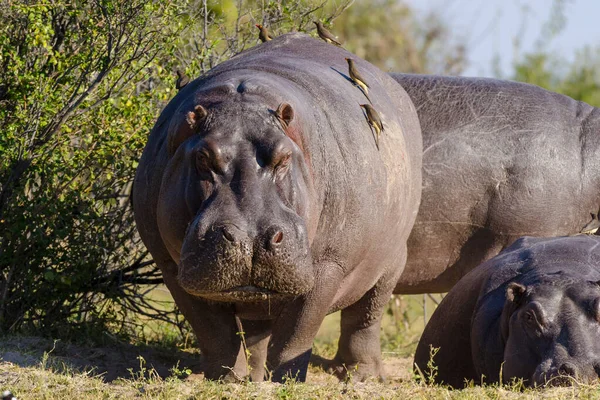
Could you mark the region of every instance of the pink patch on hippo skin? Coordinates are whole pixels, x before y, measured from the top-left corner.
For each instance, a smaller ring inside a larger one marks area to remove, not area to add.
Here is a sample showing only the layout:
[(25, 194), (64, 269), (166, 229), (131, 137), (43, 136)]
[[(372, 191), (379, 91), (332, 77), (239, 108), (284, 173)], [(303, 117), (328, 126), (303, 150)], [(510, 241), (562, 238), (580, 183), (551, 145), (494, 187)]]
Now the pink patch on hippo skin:
[(311, 177), (314, 177), (310, 153), (305, 149), (302, 137), (303, 137), (299, 129), (295, 126), (289, 126), (284, 129), (284, 133), (299, 147), (301, 151), (304, 156), (305, 161), (308, 167)]

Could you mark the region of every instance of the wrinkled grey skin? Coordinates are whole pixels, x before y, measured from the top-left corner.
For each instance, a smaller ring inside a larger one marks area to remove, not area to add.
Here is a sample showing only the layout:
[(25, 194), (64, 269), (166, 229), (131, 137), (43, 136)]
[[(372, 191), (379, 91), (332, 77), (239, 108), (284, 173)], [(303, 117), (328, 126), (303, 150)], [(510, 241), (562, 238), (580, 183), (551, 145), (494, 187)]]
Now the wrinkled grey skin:
[(495, 255), (523, 235), (551, 237), (578, 233), (591, 219), (591, 213), (597, 214), (600, 207), (600, 110), (567, 97), (527, 84), (487, 79), (391, 74), (408, 92), (417, 109), (423, 133), (423, 190), (420, 210), (408, 243), (409, 252), (406, 268), (395, 290), (400, 293), (446, 292), (470, 270)]
[(467, 381), (494, 383), (502, 379), (504, 383), (521, 378), (530, 386), (569, 384), (575, 379), (581, 382), (589, 382), (598, 378), (600, 367), (600, 237), (579, 235), (570, 237), (544, 238), (523, 237), (498, 255), (467, 274), (447, 295), (433, 314), (419, 342), (415, 356), (415, 363), (425, 374), (430, 356), (430, 346), (440, 349), (433, 359), (438, 369), (435, 381), (460, 388)]
[[(406, 241), (416, 217), (420, 197), (422, 144), (416, 112), (407, 94), (393, 79), (367, 62), (353, 57), (370, 85), (370, 98), (384, 120), (386, 132), (377, 151), (374, 136), (359, 105), (365, 102), (364, 94), (348, 80), (345, 57), (352, 57), (347, 51), (300, 34), (287, 34), (249, 50), (220, 65), (182, 89), (166, 107), (152, 131), (137, 170), (133, 198), (136, 221), (141, 237), (162, 271), (164, 279), (177, 304), (194, 329), (205, 361), (205, 376), (210, 379), (240, 379), (249, 375), (252, 380), (263, 380), (266, 362), (274, 380), (280, 380), (287, 374), (304, 381), (314, 336), (326, 314), (342, 309), (340, 343), (333, 367), (343, 375), (344, 364), (356, 379), (382, 375), (379, 336), (381, 313), (402, 271), (406, 257)], [(200, 104), (209, 114), (190, 127), (186, 117)], [(287, 113), (287, 129), (275, 116), (275, 111), (281, 103), (288, 103), (293, 113)], [(239, 327), (253, 356), (246, 360)]]

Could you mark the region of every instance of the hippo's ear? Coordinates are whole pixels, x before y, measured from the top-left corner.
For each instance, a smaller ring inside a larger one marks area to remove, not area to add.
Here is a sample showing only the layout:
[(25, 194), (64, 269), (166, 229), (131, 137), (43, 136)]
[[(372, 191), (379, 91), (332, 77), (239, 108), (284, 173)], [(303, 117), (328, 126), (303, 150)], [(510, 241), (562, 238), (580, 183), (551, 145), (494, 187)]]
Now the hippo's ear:
[(207, 115), (208, 114), (205, 108), (201, 105), (197, 105), (194, 110), (187, 113), (186, 120), (192, 130), (194, 130), (198, 127), (200, 123)]
[(518, 309), (525, 297), (527, 289), (526, 286), (516, 282), (510, 282), (506, 290), (506, 300), (502, 312), (500, 320), (500, 324), (501, 336), (505, 345), (508, 338), (510, 319), (513, 313)]
[(286, 103), (281, 103), (278, 107), (275, 113), (277, 117), (280, 121), (285, 129), (289, 126), (292, 121), (294, 117), (294, 112), (293, 108), (290, 104)]
[(193, 111), (188, 112), (185, 116), (185, 122), (180, 120), (176, 120), (169, 129), (168, 138), (168, 149), (169, 155), (173, 155), (179, 146), (190, 137), (195, 134), (202, 121), (205, 119), (208, 113), (204, 107), (198, 104)]
[(506, 295), (507, 300), (516, 305), (520, 304), (524, 298), (527, 290), (526, 286), (516, 282), (510, 282), (507, 288)]

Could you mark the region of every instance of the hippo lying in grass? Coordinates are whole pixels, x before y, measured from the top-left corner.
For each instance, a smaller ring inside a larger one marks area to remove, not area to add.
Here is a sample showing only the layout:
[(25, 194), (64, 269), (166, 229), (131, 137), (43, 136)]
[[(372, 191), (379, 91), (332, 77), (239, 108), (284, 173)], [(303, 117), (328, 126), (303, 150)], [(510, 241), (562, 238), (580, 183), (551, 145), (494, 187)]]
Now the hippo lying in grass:
[(432, 360), (438, 371), (432, 376), (436, 382), (461, 387), (469, 380), (479, 383), (509, 382), (514, 379), (523, 379), (526, 385), (533, 386), (570, 383), (574, 380), (585, 382), (597, 380), (600, 370), (600, 236), (579, 235), (570, 237), (546, 238), (523, 237), (498, 255), (468, 273), (447, 295), (433, 314), (419, 342), (415, 356), (415, 365), (425, 374), (432, 371), (428, 366), (431, 347), (439, 349)]
[(419, 115), (424, 143), (422, 204), (408, 243), (408, 262), (395, 291), (402, 293), (446, 292), (470, 270), (499, 252), (521, 236), (557, 236), (573, 234), (586, 230), (590, 223), (598, 227), (596, 216), (600, 207), (600, 110), (567, 97), (527, 84), (487, 79), (391, 74), (410, 95)]
[[(274, 381), (288, 375), (304, 381), (313, 340), (325, 315), (342, 309), (339, 348), (334, 362), (338, 371), (351, 370), (355, 379), (382, 375), (379, 335), (381, 314), (401, 274), (406, 258), (406, 244), (420, 202), (422, 141), (416, 112), (406, 92), (388, 75), (342, 49), (300, 34), (287, 34), (246, 51), (185, 86), (167, 106), (153, 128), (136, 173), (132, 205), (140, 235), (162, 271), (165, 283), (194, 330), (205, 361), (206, 378), (263, 380), (265, 362)], [(369, 86), (369, 97), (386, 127), (376, 147), (375, 137), (360, 105), (368, 100), (348, 78), (347, 58), (351, 56)], [(245, 345), (253, 356), (246, 360)]]

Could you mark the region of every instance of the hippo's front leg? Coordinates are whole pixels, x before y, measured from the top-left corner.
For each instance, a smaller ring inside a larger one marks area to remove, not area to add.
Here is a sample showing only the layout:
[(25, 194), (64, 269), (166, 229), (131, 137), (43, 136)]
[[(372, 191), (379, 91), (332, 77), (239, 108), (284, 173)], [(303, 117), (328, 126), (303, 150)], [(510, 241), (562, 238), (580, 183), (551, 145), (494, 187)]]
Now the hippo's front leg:
[(274, 321), (271, 340), (269, 344), (267, 364), (271, 374), (271, 379), (276, 382), (281, 382), (286, 376), (301, 382), (305, 381), (314, 339), (322, 322), (329, 310), (343, 277), (343, 271), (339, 265), (332, 263), (321, 263), (316, 269), (315, 285), (310, 292), (296, 299), (284, 309), (282, 314)]
[(355, 381), (363, 381), (369, 378), (377, 377), (382, 381), (385, 377), (381, 355), (380, 338), (381, 320), (384, 309), (389, 300), (401, 272), (400, 268), (391, 267), (367, 293), (357, 302), (341, 311), (341, 333), (338, 345), (338, 351), (330, 366), (331, 370), (342, 380), (350, 378)]
[(254, 382), (261, 382), (265, 380), (266, 375), (265, 370), (265, 366), (267, 358), (268, 345), (270, 338), (272, 321), (262, 321), (242, 320), (241, 323), (244, 335), (245, 344), (250, 355), (249, 360), (247, 357), (248, 366), (250, 370), (249, 373), (250, 380)]
[(205, 378), (213, 380), (222, 379), (228, 381), (237, 381), (243, 379), (247, 374), (246, 361), (232, 306), (227, 304), (222, 304), (211, 302), (191, 296), (180, 287), (176, 279), (177, 266), (173, 262), (168, 265), (159, 265), (163, 273), (163, 280), (171, 293), (178, 307), (192, 327), (197, 337), (201, 353), (204, 359), (203, 368)]

